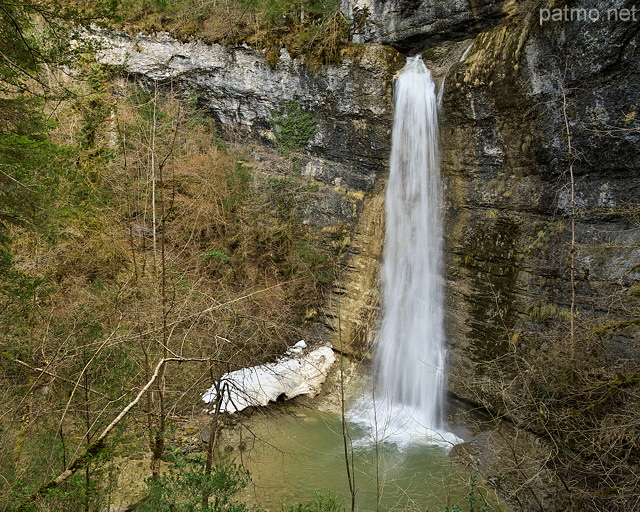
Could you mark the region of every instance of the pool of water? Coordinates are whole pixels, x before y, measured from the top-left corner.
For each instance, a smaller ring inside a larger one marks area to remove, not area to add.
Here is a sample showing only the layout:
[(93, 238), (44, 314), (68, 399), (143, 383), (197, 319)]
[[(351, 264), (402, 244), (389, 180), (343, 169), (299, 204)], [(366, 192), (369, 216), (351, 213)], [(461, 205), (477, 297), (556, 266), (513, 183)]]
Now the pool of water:
[[(315, 492), (330, 492), (343, 498), (348, 511), (350, 503), (350, 495), (346, 471), (341, 421), (338, 415), (307, 409), (289, 409), (286, 413), (261, 417), (254, 415), (231, 444), (235, 443), (234, 452), (251, 473), (252, 483), (245, 491), (244, 499), (257, 505), (266, 512), (279, 512), (288, 505), (314, 498)], [(452, 464), (445, 448), (439, 446), (417, 445), (400, 449), (394, 444), (367, 445), (361, 441), (367, 434), (354, 425), (349, 425), (349, 456), (353, 461), (357, 510), (364, 512), (375, 511), (444, 511), (446, 505), (466, 504), (465, 494), (469, 491), (470, 475)], [(493, 501), (494, 510), (505, 510)]]

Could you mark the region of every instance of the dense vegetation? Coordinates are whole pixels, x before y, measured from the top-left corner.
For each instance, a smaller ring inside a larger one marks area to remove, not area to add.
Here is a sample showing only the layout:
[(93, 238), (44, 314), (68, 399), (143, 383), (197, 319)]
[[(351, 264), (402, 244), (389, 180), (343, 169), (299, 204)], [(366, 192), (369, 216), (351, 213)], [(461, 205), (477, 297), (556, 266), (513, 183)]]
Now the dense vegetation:
[[(314, 66), (339, 61), (342, 49), (349, 44), (350, 26), (340, 9), (340, 0), (144, 0), (120, 0), (116, 25), (125, 30), (147, 32), (166, 31), (182, 41), (196, 37), (207, 42), (227, 44), (247, 43), (254, 47), (266, 49), (268, 63), (275, 65), (282, 47), (286, 47), (292, 56), (302, 56), (308, 64)], [(90, 11), (94, 11), (94, 2), (83, 0), (82, 4)]]
[[(174, 419), (189, 414), (212, 379), (231, 369), (268, 360), (301, 337), (332, 281), (337, 258), (328, 238), (303, 225), (298, 216), (299, 190), (307, 185), (294, 175), (295, 146), (288, 146), (287, 158), (272, 154), (284, 171), (280, 178), (263, 175), (252, 164), (251, 148), (227, 144), (188, 95), (131, 80), (94, 62), (90, 48), (71, 44), (72, 22), (104, 19), (105, 12), (83, 12), (44, 2), (0, 2), (0, 318), (0, 510), (102, 510), (119, 490), (115, 459), (130, 455), (151, 457), (150, 496), (159, 488), (160, 465), (175, 430)], [(213, 449), (205, 462), (190, 465), (202, 478), (198, 510), (239, 510), (230, 496), (223, 506), (217, 502), (222, 495), (208, 479), (225, 475), (241, 484), (244, 477), (232, 467), (212, 463)], [(161, 477), (179, 487), (187, 472)], [(127, 2), (126, 14), (142, 7)]]

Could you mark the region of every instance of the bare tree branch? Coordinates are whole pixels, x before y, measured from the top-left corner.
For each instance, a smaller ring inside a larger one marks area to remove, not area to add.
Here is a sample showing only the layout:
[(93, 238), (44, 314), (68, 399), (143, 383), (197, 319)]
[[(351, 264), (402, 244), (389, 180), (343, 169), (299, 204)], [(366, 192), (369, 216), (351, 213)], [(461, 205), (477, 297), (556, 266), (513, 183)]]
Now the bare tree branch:
[(126, 406), (121, 411), (102, 432), (87, 448), (83, 454), (76, 457), (72, 460), (64, 471), (54, 478), (44, 484), (16, 509), (16, 512), (25, 512), (29, 509), (29, 505), (35, 501), (49, 490), (57, 488), (69, 479), (79, 470), (87, 466), (96, 455), (103, 451), (106, 445), (106, 440), (111, 432), (140, 400), (151, 387), (158, 377), (166, 363), (171, 362), (209, 362), (214, 361), (219, 363), (223, 362), (212, 358), (186, 358), (172, 357), (162, 359), (157, 363), (154, 373), (144, 387), (140, 389), (136, 397)]

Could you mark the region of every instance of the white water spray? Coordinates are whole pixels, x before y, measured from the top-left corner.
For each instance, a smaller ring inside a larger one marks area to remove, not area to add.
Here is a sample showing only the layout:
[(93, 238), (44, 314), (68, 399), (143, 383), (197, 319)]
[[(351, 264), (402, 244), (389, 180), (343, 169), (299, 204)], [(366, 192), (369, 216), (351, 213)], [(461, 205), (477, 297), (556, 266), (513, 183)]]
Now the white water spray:
[(441, 203), (438, 141), (437, 98), (431, 74), (419, 56), (409, 58), (395, 85), (394, 96), (395, 108), (390, 161), (390, 175), (386, 195), (386, 232), (384, 256), (381, 277), (383, 294), (382, 323), (376, 349), (373, 397), (361, 401), (353, 410), (352, 420), (370, 426), (376, 441), (390, 441), (402, 445), (419, 442), (449, 445), (459, 440), (442, 429), (442, 403), (446, 354), (443, 323), (442, 242)]

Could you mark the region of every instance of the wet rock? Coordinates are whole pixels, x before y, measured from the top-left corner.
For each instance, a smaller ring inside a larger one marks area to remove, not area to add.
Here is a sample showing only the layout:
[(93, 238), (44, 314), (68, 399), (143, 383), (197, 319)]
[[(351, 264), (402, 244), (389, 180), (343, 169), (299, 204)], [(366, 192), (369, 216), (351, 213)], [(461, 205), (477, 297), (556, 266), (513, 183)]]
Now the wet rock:
[(481, 31), (496, 24), (502, 20), (506, 13), (505, 4), (511, 3), (500, 0), (433, 0), (429, 1), (411, 0), (343, 0), (342, 9), (358, 28), (354, 39), (359, 42), (374, 42), (389, 45), (406, 54), (413, 54), (449, 41), (457, 41), (467, 39)]
[(508, 422), (501, 421), (486, 414), (454, 400), (450, 412), (450, 420), (457, 424), (465, 424), (466, 431), (464, 435), (467, 441), (454, 446), (448, 455), (457, 465), (468, 468), (469, 472), (481, 475), (479, 479), (484, 481), (501, 496), (512, 510), (543, 510), (551, 512), (571, 510), (571, 498), (557, 474), (549, 467), (545, 465), (548, 443), (531, 433), (519, 429)]
[[(640, 77), (637, 30), (633, 23), (609, 22), (605, 19), (588, 25), (569, 21), (541, 25), (535, 4), (524, 2), (504, 22), (467, 41), (467, 50), (441, 72), (447, 76), (443, 99), (442, 170), (445, 188), (445, 231), (448, 327), (451, 350), (450, 388), (457, 394), (504, 413), (502, 394), (510, 374), (510, 355), (515, 350), (535, 350), (529, 343), (543, 333), (551, 347), (566, 338), (571, 307), (571, 239), (575, 236), (576, 311), (584, 327), (624, 321), (639, 305), (631, 290), (640, 277), (637, 216), (640, 193), (640, 126), (635, 113), (640, 102), (640, 92), (634, 84)], [(636, 353), (640, 342), (638, 329), (630, 326), (609, 344), (609, 355)], [(577, 6), (587, 9), (601, 8), (601, 3), (584, 0)], [(632, 2), (618, 2), (620, 7), (631, 7)], [(572, 210), (577, 221), (572, 231)]]

